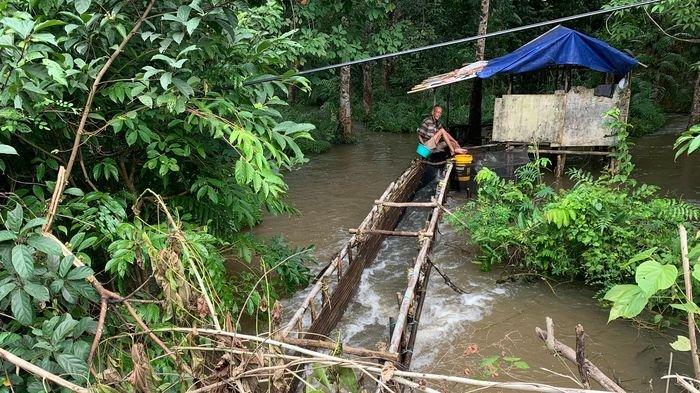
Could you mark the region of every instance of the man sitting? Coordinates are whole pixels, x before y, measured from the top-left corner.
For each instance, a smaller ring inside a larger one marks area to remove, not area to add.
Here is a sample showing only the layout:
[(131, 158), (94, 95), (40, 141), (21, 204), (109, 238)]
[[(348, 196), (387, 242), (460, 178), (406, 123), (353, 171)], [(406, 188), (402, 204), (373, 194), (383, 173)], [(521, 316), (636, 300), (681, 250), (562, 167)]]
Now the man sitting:
[(466, 149), (461, 148), (457, 141), (445, 130), (439, 120), (442, 114), (442, 108), (438, 105), (434, 105), (431, 116), (423, 120), (422, 124), (418, 130), (418, 136), (420, 143), (424, 145), (433, 152), (436, 152), (444, 150), (445, 146), (448, 147), (452, 155), (460, 153), (467, 153)]

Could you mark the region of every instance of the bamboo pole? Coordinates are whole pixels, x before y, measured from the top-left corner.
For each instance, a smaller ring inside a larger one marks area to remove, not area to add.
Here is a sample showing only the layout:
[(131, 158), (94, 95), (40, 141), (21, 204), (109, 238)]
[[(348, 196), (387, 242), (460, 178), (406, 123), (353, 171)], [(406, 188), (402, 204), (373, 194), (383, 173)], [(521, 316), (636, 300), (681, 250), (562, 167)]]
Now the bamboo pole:
[(370, 229), (362, 229), (364, 230), (356, 229), (349, 229), (349, 232), (353, 234), (376, 234), (389, 236), (408, 237), (414, 237), (427, 236), (432, 237), (433, 233), (432, 232), (412, 231), (398, 231), (392, 230)]
[[(691, 280), (689, 263), (688, 250), (687, 233), (685, 227), (681, 224), (678, 225), (679, 231), (681, 253), (684, 277), (685, 291), (687, 302), (693, 302), (692, 284)], [(700, 378), (700, 359), (698, 358), (698, 354), (696, 332), (696, 327), (693, 312), (688, 312), (687, 315), (690, 345), (691, 345), (691, 354), (695, 377), (696, 380)]]
[[(408, 283), (396, 321), (389, 348), (389, 352), (398, 353), (403, 334), (407, 320), (408, 312), (415, 295), (415, 291), (422, 267), (426, 260), (428, 252), (432, 243), (433, 236), (426, 237), (421, 240), (421, 248), (414, 264), (413, 270)], [(440, 210), (439, 206), (443, 202), (449, 182), (449, 178), (453, 168), (453, 162), (448, 162), (445, 168), (444, 176), (439, 185), (436, 202), (437, 206), (433, 209), (430, 222), (426, 231), (433, 234), (438, 222)]]
[(391, 202), (387, 201), (375, 200), (374, 204), (389, 207), (428, 207), (432, 208), (437, 205), (433, 202)]
[[(341, 349), (343, 354), (344, 353), (361, 357), (381, 359), (391, 361), (393, 362), (398, 361), (398, 354), (394, 354), (382, 351), (376, 351), (363, 348), (359, 348), (342, 345)], [(282, 340), (283, 342), (302, 347), (323, 348), (321, 349), (335, 350), (338, 346), (338, 344), (334, 342), (320, 340), (306, 339), (287, 337)]]

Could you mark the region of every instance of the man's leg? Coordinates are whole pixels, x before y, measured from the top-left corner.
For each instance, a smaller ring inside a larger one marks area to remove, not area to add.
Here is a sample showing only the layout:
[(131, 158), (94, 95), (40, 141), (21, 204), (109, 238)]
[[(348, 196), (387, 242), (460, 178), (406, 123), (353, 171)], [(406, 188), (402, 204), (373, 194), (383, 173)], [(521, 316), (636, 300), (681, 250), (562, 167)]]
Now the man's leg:
[(436, 132), (435, 137), (441, 138), (445, 143), (446, 143), (449, 148), (452, 155), (454, 155), (457, 150), (458, 152), (460, 149), (459, 145), (446, 131), (443, 130)]

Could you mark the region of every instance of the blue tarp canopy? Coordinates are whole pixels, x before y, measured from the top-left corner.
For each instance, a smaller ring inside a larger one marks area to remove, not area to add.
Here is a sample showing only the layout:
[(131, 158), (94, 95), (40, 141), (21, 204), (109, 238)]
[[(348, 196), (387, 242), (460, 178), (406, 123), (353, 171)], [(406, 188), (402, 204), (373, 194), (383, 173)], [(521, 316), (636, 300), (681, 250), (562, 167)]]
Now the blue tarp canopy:
[(510, 53), (494, 59), (489, 60), (487, 64), (476, 76), (485, 79), (500, 74), (514, 74), (528, 72), (556, 65), (565, 65), (580, 66), (603, 72), (623, 76), (639, 63), (636, 59), (612, 47), (604, 42), (563, 26), (559, 25), (525, 45)]

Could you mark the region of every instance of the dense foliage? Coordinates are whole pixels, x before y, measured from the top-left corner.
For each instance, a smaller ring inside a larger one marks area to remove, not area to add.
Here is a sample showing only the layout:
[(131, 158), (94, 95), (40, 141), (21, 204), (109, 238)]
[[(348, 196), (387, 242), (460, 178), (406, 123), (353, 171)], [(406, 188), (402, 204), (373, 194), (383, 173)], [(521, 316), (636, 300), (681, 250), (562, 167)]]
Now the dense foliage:
[[(95, 276), (115, 291), (134, 298), (136, 314), (153, 326), (208, 324), (212, 317), (246, 311), (251, 314), (270, 309), (278, 297), (308, 283), (308, 250), (293, 250), (277, 239), (263, 244), (243, 232), (260, 221), (263, 212), (293, 212), (283, 200), (287, 188), (280, 172), (306, 161), (297, 142), (309, 139), (313, 125), (286, 121), (281, 114), (288, 85), (308, 86), (303, 78), (285, 77), (282, 81), (248, 85), (251, 80), (287, 71), (302, 48), (284, 28), (283, 8), (273, 0), (257, 6), (215, 1), (12, 0), (0, 2), (0, 258), (0, 346), (48, 370), (84, 386), (88, 378), (106, 382), (103, 374), (88, 375), (86, 361), (95, 330), (100, 298), (88, 281)], [(132, 340), (114, 341), (103, 350), (101, 360), (118, 359), (117, 363), (99, 363), (98, 372), (109, 366), (125, 377), (136, 362), (129, 359)], [(5, 363), (1, 391), (45, 391), (41, 381)], [(106, 329), (119, 332), (119, 325), (136, 326), (132, 317), (110, 312)], [(226, 259), (240, 261), (247, 271), (231, 278), (226, 271)], [(181, 377), (173, 375), (158, 388), (164, 392), (176, 386)], [(153, 363), (163, 371), (174, 368), (171, 358), (162, 358)], [(55, 207), (49, 201), (55, 189), (64, 190)], [(145, 346), (147, 356), (161, 356), (161, 348)], [(54, 235), (67, 245), (64, 251)], [(65, 190), (61, 173), (67, 173)]]
[(627, 135), (626, 126), (613, 119), (611, 124), (619, 140), (618, 151), (619, 171), (602, 174), (599, 178), (578, 170), (572, 170), (570, 174), (575, 183), (570, 189), (556, 191), (542, 180), (541, 168), (549, 162), (544, 158), (517, 169), (517, 180), (504, 180), (485, 167), (477, 174), (478, 196), (448, 218), (452, 224), (469, 232), (471, 239), (480, 249), (479, 261), (486, 270), (497, 263), (508, 263), (527, 270), (554, 277), (579, 279), (603, 289), (624, 282), (635, 275), (635, 267), (645, 260), (632, 258), (642, 250), (653, 249), (660, 263), (679, 265), (678, 224), (697, 225), (700, 215), (700, 208), (682, 201), (660, 196), (657, 187), (638, 183), (629, 177), (633, 168), (625, 141)]
[[(300, 39), (305, 49), (299, 66), (306, 69), (350, 59), (357, 59), (473, 35), (477, 32), (480, 10), (480, 1), (459, 2), (446, 0), (424, 3), (397, 0), (377, 2), (311, 2), (307, 5), (291, 4), (287, 11), (291, 27), (301, 29)], [(700, 9), (694, 1), (666, 0), (659, 4), (615, 13), (610, 16), (568, 21), (565, 25), (609, 42), (615, 47), (632, 52), (647, 67), (637, 67), (632, 74), (632, 98), (630, 112), (631, 134), (636, 135), (647, 134), (661, 128), (668, 112), (690, 112), (697, 72), (698, 50), (697, 40), (700, 29)], [(362, 66), (354, 66), (351, 94), (354, 109), (369, 105), (370, 111), (353, 110), (353, 117), (367, 122), (368, 129), (393, 132), (414, 132), (422, 117), (426, 116), (434, 100), (445, 105), (449, 99), (452, 114), (450, 123), (455, 125), (467, 123), (471, 83), (465, 82), (437, 89), (435, 98), (431, 92), (406, 96), (406, 91), (426, 77), (449, 71), (476, 59), (472, 43), (429, 50), (415, 54), (369, 63), (369, 78), (360, 73)], [(507, 0), (490, 3), (488, 31), (495, 31), (634, 2), (636, 0), (574, 1)], [(313, 75), (313, 86), (324, 86), (309, 97), (299, 96), (291, 108), (305, 113), (308, 107), (330, 103), (337, 109), (341, 81), (336, 70)], [(513, 91), (523, 93), (543, 93), (563, 88), (554, 72), (535, 72), (516, 76), (513, 80)], [(552, 26), (487, 39), (486, 44), (486, 58), (494, 58), (513, 50), (541, 34)], [(482, 104), (484, 124), (492, 120), (494, 98), (507, 92), (507, 78), (497, 77), (485, 83)], [(604, 75), (593, 71), (575, 70), (573, 76), (574, 84), (592, 87), (604, 82)], [(314, 124), (329, 119), (325, 116), (309, 119)]]

